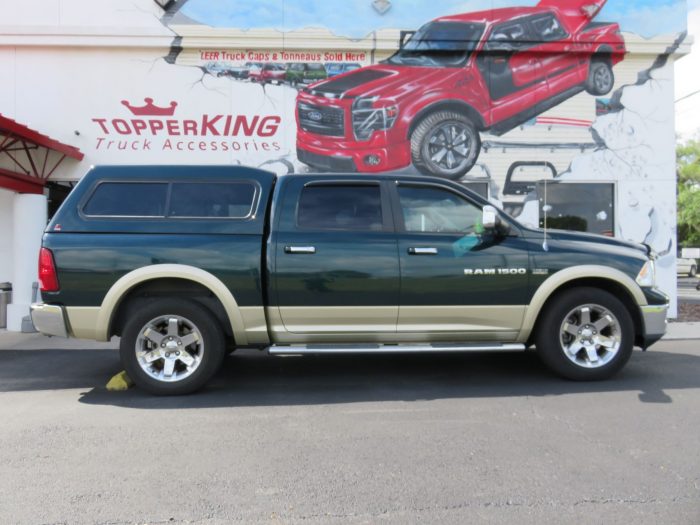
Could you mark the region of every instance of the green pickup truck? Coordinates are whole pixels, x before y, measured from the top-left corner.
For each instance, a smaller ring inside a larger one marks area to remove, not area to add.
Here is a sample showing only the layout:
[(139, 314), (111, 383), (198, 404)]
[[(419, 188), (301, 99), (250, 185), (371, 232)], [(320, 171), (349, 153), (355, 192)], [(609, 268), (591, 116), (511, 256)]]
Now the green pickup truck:
[(201, 388), (219, 368), (227, 351), (237, 348), (258, 348), (274, 355), (474, 352), (523, 351), (534, 345), (543, 362), (560, 375), (573, 380), (597, 380), (609, 377), (624, 367), (635, 345), (645, 349), (665, 334), (668, 297), (655, 287), (655, 254), (646, 246), (588, 234), (528, 229), (459, 184), (447, 180), (404, 175), (292, 175), (280, 177), (253, 168), (222, 166), (106, 166), (93, 168), (74, 189), (47, 227), (38, 259), (43, 303), (32, 305), (33, 323), (43, 334), (105, 341), (119, 335), (122, 364), (137, 385), (155, 394), (185, 394)]

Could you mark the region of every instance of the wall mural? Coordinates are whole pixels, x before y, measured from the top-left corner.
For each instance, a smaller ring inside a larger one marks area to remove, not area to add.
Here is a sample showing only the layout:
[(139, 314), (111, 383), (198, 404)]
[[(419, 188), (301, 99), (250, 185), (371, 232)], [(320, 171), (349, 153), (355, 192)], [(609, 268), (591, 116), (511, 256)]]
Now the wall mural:
[[(173, 36), (169, 54), (143, 67), (145, 81), (133, 83), (111, 102), (99, 106), (90, 117), (94, 140), (91, 155), (99, 162), (237, 163), (263, 167), (282, 175), (318, 171), (368, 173), (400, 171), (436, 175), (462, 181), (528, 225), (542, 225), (546, 213), (549, 226), (594, 232), (648, 243), (660, 254), (660, 285), (670, 293), (675, 289), (674, 260), (675, 173), (672, 64), (666, 59), (684, 39), (686, 8), (684, 0), (626, 2), (622, 0), (444, 0), (429, 2), (422, 0), (253, 0), (228, 3), (211, 0), (179, 0), (160, 20)], [(629, 53), (630, 48), (655, 44), (656, 55)]]

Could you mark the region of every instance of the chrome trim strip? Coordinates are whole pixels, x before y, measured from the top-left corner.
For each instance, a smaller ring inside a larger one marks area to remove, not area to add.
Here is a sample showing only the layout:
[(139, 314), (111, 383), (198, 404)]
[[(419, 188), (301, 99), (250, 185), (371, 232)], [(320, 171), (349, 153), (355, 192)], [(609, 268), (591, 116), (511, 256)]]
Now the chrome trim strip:
[(316, 248), (312, 246), (285, 246), (284, 253), (293, 254), (316, 254)]
[(35, 328), (44, 335), (64, 337), (68, 338), (68, 330), (64, 311), (63, 307), (54, 305), (49, 305), (41, 303), (35, 303), (30, 306), (31, 318)]
[(416, 353), (453, 353), (476, 352), (502, 352), (523, 351), (527, 348), (522, 344), (455, 344), (451, 343), (439, 344), (408, 344), (388, 345), (368, 343), (370, 344), (345, 344), (286, 345), (273, 345), (268, 348), (269, 355), (290, 355), (323, 354), (345, 355), (360, 354), (393, 354)]

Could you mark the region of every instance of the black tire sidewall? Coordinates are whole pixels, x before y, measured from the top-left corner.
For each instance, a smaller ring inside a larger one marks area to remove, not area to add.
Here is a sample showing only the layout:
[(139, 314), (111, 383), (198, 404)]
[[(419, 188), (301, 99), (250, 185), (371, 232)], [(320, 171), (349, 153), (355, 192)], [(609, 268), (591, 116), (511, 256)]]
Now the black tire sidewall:
[[(609, 94), (614, 87), (615, 79), (614, 73), (612, 67), (608, 62), (601, 60), (597, 60), (592, 62), (591, 63), (589, 73), (586, 83), (586, 88), (589, 94), (596, 96), (603, 96)], [(602, 90), (598, 89), (595, 83), (595, 78), (596, 70), (602, 67), (608, 69), (610, 74), (611, 80), (609, 88)]]
[[(632, 318), (625, 305), (613, 295), (606, 291), (594, 288), (575, 288), (562, 292), (547, 305), (538, 322), (535, 340), (537, 352), (542, 361), (553, 371), (564, 378), (577, 381), (593, 381), (606, 379), (614, 375), (622, 369), (630, 358), (634, 345), (634, 326)], [(618, 352), (610, 362), (599, 368), (586, 368), (576, 365), (565, 356), (560, 344), (560, 329), (565, 315), (577, 307), (586, 304), (597, 304), (609, 310), (617, 319), (620, 325), (622, 340)]]
[[(471, 170), (478, 160), (481, 149), (481, 141), (479, 133), (472, 121), (463, 114), (455, 111), (444, 110), (432, 113), (423, 118), (411, 135), (411, 155), (414, 166), (423, 174), (454, 180), (459, 180)], [(473, 140), (470, 147), (473, 151), (473, 159), (458, 171), (441, 169), (425, 158), (425, 141), (433, 129), (449, 121), (453, 121), (466, 126), (471, 130)]]
[[(162, 299), (140, 300), (130, 306), (120, 342), (120, 353), (121, 361), (127, 373), (137, 386), (155, 395), (182, 395), (191, 393), (203, 387), (221, 366), (225, 353), (225, 342), (222, 329), (211, 312), (202, 305), (194, 301), (176, 298), (166, 298)], [(138, 363), (135, 351), (135, 346), (138, 335), (145, 324), (155, 318), (164, 315), (176, 315), (186, 318), (196, 325), (202, 335), (205, 351), (200, 364), (193, 374), (183, 380), (171, 383), (158, 381), (144, 372)]]

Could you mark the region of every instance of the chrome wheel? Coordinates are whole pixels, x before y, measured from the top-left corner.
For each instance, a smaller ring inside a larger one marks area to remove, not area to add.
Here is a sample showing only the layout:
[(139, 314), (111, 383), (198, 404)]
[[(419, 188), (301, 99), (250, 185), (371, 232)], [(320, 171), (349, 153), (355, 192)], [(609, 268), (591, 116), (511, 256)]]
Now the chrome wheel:
[(614, 359), (620, 348), (622, 340), (622, 332), (619, 321), (614, 314), (604, 307), (593, 304), (587, 304), (575, 308), (566, 315), (560, 327), (560, 344), (565, 356), (576, 365), (586, 368), (599, 368), (604, 366)]
[(425, 142), (424, 157), (432, 164), (441, 170), (449, 172), (459, 172), (465, 170), (472, 165), (476, 154), (474, 130), (462, 122), (456, 121), (449, 121), (441, 124), (433, 129), (429, 134)]
[(135, 350), (138, 364), (147, 375), (156, 380), (166, 382), (175, 382), (180, 381), (192, 375), (201, 363), (205, 350), (202, 334), (196, 325), (184, 317), (177, 315), (164, 315), (152, 319), (141, 328), (136, 339)]

